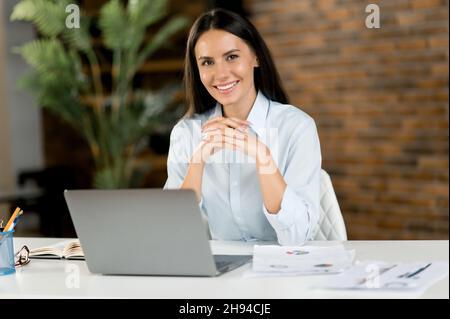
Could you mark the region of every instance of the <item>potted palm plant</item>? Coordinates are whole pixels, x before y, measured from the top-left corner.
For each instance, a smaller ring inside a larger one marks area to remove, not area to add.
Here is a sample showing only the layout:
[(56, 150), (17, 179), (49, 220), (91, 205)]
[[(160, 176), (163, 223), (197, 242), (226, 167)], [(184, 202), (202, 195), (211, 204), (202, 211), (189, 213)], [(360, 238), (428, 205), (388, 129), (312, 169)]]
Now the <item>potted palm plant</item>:
[[(98, 23), (81, 11), (78, 28), (68, 28), (66, 24), (67, 14), (66, 9), (74, 0), (20, 0), (13, 10), (10, 20), (21, 20), (33, 22), (42, 37), (25, 44), (16, 50), (32, 68), (33, 72), (23, 80), (23, 84), (36, 93), (39, 105), (58, 115), (75, 128), (87, 141), (95, 163), (93, 185), (98, 188), (123, 188), (135, 186), (138, 168), (133, 165), (140, 143), (155, 128), (162, 116), (167, 116), (164, 111), (173, 96), (173, 89), (168, 88), (149, 94), (132, 85), (136, 73), (143, 64), (175, 34), (187, 26), (188, 22), (185, 17), (175, 16), (162, 25), (150, 40), (146, 40), (147, 28), (161, 21), (167, 14), (167, 0), (129, 0), (125, 6), (118, 0), (110, 0), (101, 7)], [(110, 51), (112, 58), (111, 68), (112, 84), (107, 88), (102, 81), (100, 60), (94, 48), (90, 29), (95, 22), (100, 31), (104, 47)]]

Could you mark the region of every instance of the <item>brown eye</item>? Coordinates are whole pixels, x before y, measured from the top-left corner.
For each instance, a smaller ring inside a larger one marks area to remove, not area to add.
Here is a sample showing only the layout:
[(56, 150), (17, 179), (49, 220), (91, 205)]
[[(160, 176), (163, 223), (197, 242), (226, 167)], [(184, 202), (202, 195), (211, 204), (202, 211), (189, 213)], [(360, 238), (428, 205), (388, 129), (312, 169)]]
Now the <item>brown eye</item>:
[(239, 55), (231, 54), (233, 55), (229, 55), (227, 58), (228, 61), (233, 60), (234, 60), (239, 57), (237, 56)]
[(208, 66), (213, 64), (214, 63), (210, 60), (205, 60), (200, 64), (203, 66)]

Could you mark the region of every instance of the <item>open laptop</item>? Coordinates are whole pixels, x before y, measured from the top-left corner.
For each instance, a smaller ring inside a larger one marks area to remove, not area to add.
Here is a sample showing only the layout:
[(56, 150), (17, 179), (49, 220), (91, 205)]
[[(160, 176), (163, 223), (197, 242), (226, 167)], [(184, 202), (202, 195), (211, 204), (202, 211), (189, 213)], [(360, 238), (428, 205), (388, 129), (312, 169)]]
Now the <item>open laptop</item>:
[(93, 273), (125, 275), (165, 275), (188, 276), (215, 276), (238, 267), (251, 260), (251, 256), (233, 255), (212, 255), (204, 221), (193, 190), (132, 189), (134, 190), (66, 190), (64, 194), (77, 234), (84, 252), (89, 271)]

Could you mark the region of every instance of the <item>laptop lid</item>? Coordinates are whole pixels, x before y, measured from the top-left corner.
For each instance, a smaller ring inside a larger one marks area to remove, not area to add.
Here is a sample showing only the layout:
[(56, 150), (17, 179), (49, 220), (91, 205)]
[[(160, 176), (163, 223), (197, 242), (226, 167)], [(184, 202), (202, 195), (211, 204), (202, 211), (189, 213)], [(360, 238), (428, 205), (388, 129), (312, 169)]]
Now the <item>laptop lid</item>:
[(127, 275), (165, 275), (198, 276), (214, 276), (218, 273), (211, 250), (204, 222), (193, 190), (131, 189), (129, 190), (66, 190), (64, 194), (76, 231), (84, 251), (87, 265), (92, 273)]

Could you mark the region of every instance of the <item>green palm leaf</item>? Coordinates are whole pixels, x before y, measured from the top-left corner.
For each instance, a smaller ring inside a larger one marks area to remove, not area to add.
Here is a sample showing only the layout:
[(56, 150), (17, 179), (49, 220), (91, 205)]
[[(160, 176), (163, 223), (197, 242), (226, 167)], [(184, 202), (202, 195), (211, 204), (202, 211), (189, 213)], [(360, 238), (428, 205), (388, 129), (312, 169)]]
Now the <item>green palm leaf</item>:
[(78, 89), (83, 76), (81, 72), (81, 64), (76, 54), (72, 51), (67, 51), (59, 41), (55, 39), (42, 39), (32, 41), (15, 50), (15, 52), (19, 52), (29, 65), (30, 64), (40, 75), (47, 77), (50, 81), (52, 79), (61, 83), (68, 83), (75, 86)]
[(130, 0), (127, 9), (129, 18), (132, 24), (142, 29), (144, 29), (148, 26), (157, 22), (163, 18), (167, 13), (167, 2), (164, 0), (150, 0), (152, 1), (144, 0)]
[[(148, 26), (161, 20), (167, 13), (167, 0), (129, 0), (125, 9), (123, 0), (110, 0), (101, 8), (98, 22), (106, 48), (112, 50), (113, 62), (113, 85), (106, 89), (102, 80), (101, 60), (93, 46), (90, 31), (92, 21), (81, 12), (80, 28), (69, 29), (65, 25), (67, 16), (66, 7), (73, 0), (19, 0), (12, 13), (11, 20), (22, 20), (29, 21), (36, 25), (42, 38), (27, 43), (21, 47), (15, 49), (33, 69), (33, 73), (23, 79), (22, 84), (37, 94), (39, 105), (58, 115), (73, 126), (89, 143), (95, 163), (95, 172), (94, 185), (99, 188), (123, 188), (136, 185), (142, 176), (138, 167), (134, 166), (133, 159), (140, 150), (139, 145), (158, 126), (161, 119), (166, 120), (166, 108), (173, 96), (173, 91), (164, 90), (152, 95), (146, 95), (136, 91), (130, 84), (136, 72), (149, 56), (164, 45), (171, 36), (186, 26), (188, 22), (183, 17), (175, 18), (166, 23), (147, 44), (143, 42)], [(89, 69), (83, 70), (81, 60), (88, 62)], [(108, 97), (104, 97), (104, 92), (110, 92)]]
[(171, 36), (184, 28), (188, 25), (189, 20), (184, 17), (179, 16), (173, 18), (166, 23), (152, 39), (142, 50), (137, 57), (135, 65), (131, 67), (128, 76), (130, 79), (134, 74), (135, 71), (139, 69), (149, 56), (150, 56), (159, 49), (162, 45), (166, 43), (167, 39)]
[(80, 28), (65, 28), (63, 32), (63, 37), (68, 44), (73, 47), (85, 53), (92, 49), (91, 38), (89, 31), (89, 27), (92, 21), (87, 17), (80, 17)]
[(11, 20), (23, 20), (35, 23), (41, 33), (46, 36), (50, 37), (54, 37), (60, 34), (65, 28), (65, 24), (66, 14), (65, 9), (69, 2), (68, 0), (55, 1), (43, 0), (23, 0), (15, 6), (11, 15)]
[(100, 18), (99, 22), (106, 47), (110, 49), (122, 49), (130, 47), (131, 43), (132, 34), (129, 34), (129, 23), (126, 14), (125, 10), (122, 5), (118, 0), (112, 0), (103, 6), (100, 12)]

